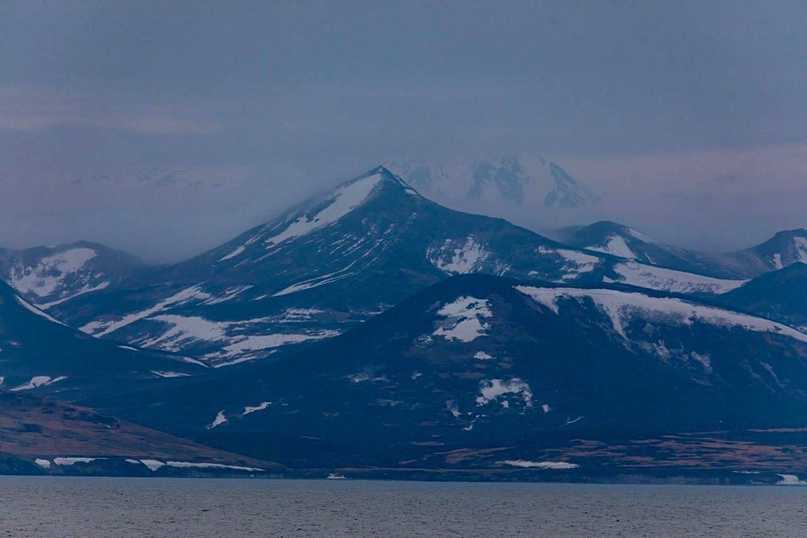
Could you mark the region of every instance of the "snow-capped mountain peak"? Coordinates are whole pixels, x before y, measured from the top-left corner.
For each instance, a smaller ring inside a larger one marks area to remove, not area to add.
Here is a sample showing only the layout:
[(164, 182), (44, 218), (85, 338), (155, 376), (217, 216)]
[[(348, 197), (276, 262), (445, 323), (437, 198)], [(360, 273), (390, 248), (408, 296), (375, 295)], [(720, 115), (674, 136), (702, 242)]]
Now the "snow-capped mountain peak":
[(401, 179), (382, 166), (380, 166), (363, 175), (342, 184), (322, 197), (309, 200), (297, 206), (279, 218), (259, 227), (253, 235), (220, 258), (217, 262), (223, 262), (241, 257), (253, 243), (265, 250), (276, 249), (294, 239), (298, 239), (335, 224), (380, 195), (405, 195), (420, 198), (419, 194)]

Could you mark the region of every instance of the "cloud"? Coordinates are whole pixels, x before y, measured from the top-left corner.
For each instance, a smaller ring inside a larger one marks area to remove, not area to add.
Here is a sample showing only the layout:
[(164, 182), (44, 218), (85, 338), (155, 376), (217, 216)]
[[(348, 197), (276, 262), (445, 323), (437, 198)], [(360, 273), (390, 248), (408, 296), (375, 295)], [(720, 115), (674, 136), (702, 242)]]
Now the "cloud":
[(0, 88), (0, 129), (12, 131), (28, 132), (63, 126), (86, 126), (118, 130), (150, 135), (165, 135), (180, 134), (201, 135), (213, 133), (222, 127), (218, 123), (204, 119), (197, 119), (188, 107), (175, 104), (155, 104), (128, 101), (108, 95), (85, 93), (64, 94), (46, 90), (5, 86)]
[(567, 158), (558, 160), (572, 175), (589, 183), (604, 194), (604, 204), (600, 216), (632, 225), (664, 241), (683, 246), (708, 250), (727, 250), (746, 247), (766, 239), (778, 230), (807, 226), (807, 217), (803, 209), (807, 194), (807, 143), (742, 149), (682, 152), (677, 154), (636, 157), (606, 157), (598, 159)]

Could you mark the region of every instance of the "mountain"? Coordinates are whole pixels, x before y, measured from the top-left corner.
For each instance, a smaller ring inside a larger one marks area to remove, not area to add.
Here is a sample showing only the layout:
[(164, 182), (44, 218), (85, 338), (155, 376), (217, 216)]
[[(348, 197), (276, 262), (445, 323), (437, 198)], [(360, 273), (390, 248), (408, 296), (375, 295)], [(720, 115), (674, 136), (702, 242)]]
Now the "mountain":
[(410, 295), (453, 274), (478, 273), (561, 282), (617, 282), (682, 293), (714, 294), (727, 292), (746, 282), (709, 277), (627, 261), (609, 254), (581, 250), (561, 244), (503, 220), (455, 211), (429, 201), (385, 168), (380, 167), (342, 185), (322, 197), (301, 204), (285, 214), (193, 259), (168, 267), (154, 269), (120, 285), (78, 297), (53, 307), (50, 311), (65, 322), (95, 336), (129, 342), (139, 346), (194, 356), (215, 367), (277, 355), (336, 335), (405, 299)]
[(483, 202), (486, 206), (507, 207), (523, 206), (532, 208), (561, 209), (583, 208), (599, 202), (597, 195), (573, 178), (557, 164), (540, 157), (519, 157), (511, 156), (488, 161), (449, 163), (432, 163), (414, 160), (392, 161), (386, 164), (389, 169), (428, 197), (442, 204), (453, 206), (458, 202)]
[(100, 340), (68, 327), (30, 304), (5, 283), (0, 282), (0, 387), (13, 392), (27, 391), (41, 395), (49, 395), (70, 400), (109, 393), (157, 382), (166, 377), (202, 374), (207, 369), (195, 360), (176, 355), (139, 349), (110, 341)]
[[(403, 470), (430, 469), (507, 468), (507, 461), (557, 471), (578, 468), (593, 472), (630, 465), (653, 454), (666, 460), (655, 467), (671, 465), (676, 455), (691, 460), (699, 442), (703, 463), (715, 458), (710, 445), (725, 444), (735, 466), (764, 464), (757, 429), (804, 428), (807, 408), (807, 336), (781, 324), (672, 295), (622, 286), (558, 286), (483, 275), (455, 276), (426, 289), (341, 336), (299, 353), (291, 360), (242, 364), (212, 378), (173, 379), (174, 389), (152, 394), (155, 405), (145, 407), (121, 394), (104, 405), (133, 420), (222, 448), (295, 467), (368, 467)], [(716, 435), (726, 429), (754, 438), (745, 444)], [(783, 456), (780, 467), (796, 461)]]
[(89, 409), (58, 401), (46, 400), (14, 392), (0, 391), (0, 474), (104, 475), (148, 476), (244, 475), (249, 474), (283, 473), (283, 468), (276, 464), (252, 459), (203, 446), (193, 442), (103, 415)]
[(53, 247), (39, 247), (23, 250), (0, 249), (0, 279), (5, 280), (28, 300), (40, 307), (45, 309), (80, 295), (105, 288), (120, 282), (144, 266), (143, 262), (130, 254), (110, 248), (100, 244), (82, 241)]
[(807, 263), (807, 231), (803, 228), (778, 232), (769, 240), (759, 245), (740, 251), (719, 256), (719, 259), (738, 274), (742, 274), (747, 277), (755, 277), (767, 272), (778, 270), (798, 262)]
[(629, 227), (611, 221), (600, 221), (587, 226), (568, 227), (557, 231), (557, 240), (585, 250), (600, 252), (654, 266), (658, 266), (701, 275), (726, 279), (738, 279), (746, 276), (745, 271), (734, 271), (710, 255), (686, 250), (659, 242)]
[(268, 356), (290, 346), (331, 337), (450, 275), (477, 272), (564, 281), (600, 280), (608, 269), (608, 258), (583, 253), (502, 220), (453, 211), (428, 200), (382, 166), (344, 184), (324, 196), (299, 205), (283, 215), (193, 259), (149, 272), (149, 278), (86, 294), (53, 307), (50, 312), (67, 323), (97, 337), (109, 337), (147, 347), (192, 355), (217, 366)]
[(751, 312), (795, 326), (801, 330), (807, 333), (807, 264), (800, 262), (795, 262), (781, 269), (764, 274), (750, 281), (743, 286), (721, 296), (717, 300), (729, 306)]

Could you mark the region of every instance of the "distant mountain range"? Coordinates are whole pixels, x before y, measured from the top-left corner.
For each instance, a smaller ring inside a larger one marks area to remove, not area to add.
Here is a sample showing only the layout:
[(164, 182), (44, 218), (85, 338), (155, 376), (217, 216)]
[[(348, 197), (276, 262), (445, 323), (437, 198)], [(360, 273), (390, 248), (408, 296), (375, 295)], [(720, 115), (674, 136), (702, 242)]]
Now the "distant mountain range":
[(651, 265), (676, 269), (682, 271), (722, 278), (751, 278), (786, 267), (794, 263), (807, 263), (807, 229), (798, 229), (779, 232), (771, 239), (761, 244), (741, 251), (725, 253), (699, 253), (660, 243), (637, 231), (614, 222), (602, 221), (586, 226), (565, 228), (558, 231), (557, 239), (567, 244), (591, 251), (601, 252)]
[[(8, 427), (9, 449), (1, 448), (19, 468), (62, 473), (54, 458), (73, 458), (88, 473), (122, 473), (131, 458), (150, 476), (147, 452), (170, 474), (169, 462), (220, 462), (219, 466), (177, 468), (226, 472), (257, 468), (305, 476), (339, 468), (366, 476), (470, 476), (590, 480), (622, 473), (719, 472), (719, 480), (746, 481), (733, 471), (763, 473), (768, 484), (779, 472), (807, 473), (802, 442), (807, 434), (807, 231), (793, 229), (740, 253), (702, 254), (659, 243), (628, 227), (609, 222), (559, 230), (555, 241), (503, 220), (451, 210), (427, 198), (386, 167), (378, 167), (203, 254), (171, 266), (148, 267), (134, 257), (89, 242), (0, 253), (0, 274), (13, 288), (0, 283), (0, 395), (32, 397), (8, 401), (30, 410), (32, 428), (50, 432), (55, 426), (40, 416), (51, 398), (73, 402), (55, 405), (89, 407), (116, 424), (128, 421), (175, 437), (154, 442), (172, 444), (177, 437), (197, 442), (169, 455), (150, 446), (110, 452), (111, 438), (63, 431), (58, 436), (87, 435), (98, 441), (94, 453), (13, 449), (16, 428), (27, 428), (24, 416)], [(506, 161), (476, 170), (479, 192), (512, 193), (534, 181), (519, 161)], [(550, 162), (539, 163), (554, 183), (542, 202), (555, 211), (587, 198)], [(242, 460), (222, 453), (202, 455), (199, 445), (244, 455)], [(35, 453), (50, 465), (26, 462)]]
[(510, 156), (492, 160), (441, 163), (414, 160), (392, 161), (385, 163), (386, 167), (429, 198), (452, 207), (459, 202), (481, 203), (504, 208), (519, 206), (557, 210), (583, 208), (597, 203), (600, 199), (593, 191), (572, 177), (560, 166), (542, 157), (524, 157)]

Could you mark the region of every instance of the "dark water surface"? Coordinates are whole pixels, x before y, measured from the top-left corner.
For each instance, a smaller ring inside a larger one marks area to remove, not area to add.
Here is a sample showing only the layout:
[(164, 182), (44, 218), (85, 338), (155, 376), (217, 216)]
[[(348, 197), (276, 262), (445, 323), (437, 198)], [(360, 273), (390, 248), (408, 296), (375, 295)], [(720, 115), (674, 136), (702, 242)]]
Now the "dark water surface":
[(616, 485), (429, 483), (406, 482), (80, 478), (0, 477), (0, 537), (179, 537), (402, 536), (411, 537), (452, 536), (471, 537), (522, 536), (706, 536), (807, 537), (807, 488), (789, 487), (634, 486)]

